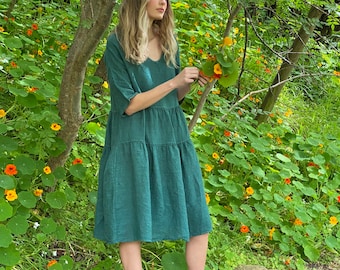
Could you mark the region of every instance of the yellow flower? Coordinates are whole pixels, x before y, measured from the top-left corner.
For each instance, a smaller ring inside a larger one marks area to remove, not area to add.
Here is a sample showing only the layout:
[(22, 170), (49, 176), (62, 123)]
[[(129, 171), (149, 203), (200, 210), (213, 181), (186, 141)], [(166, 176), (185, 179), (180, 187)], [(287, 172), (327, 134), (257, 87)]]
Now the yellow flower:
[(214, 31), (216, 28), (216, 27), (213, 23), (211, 27)]
[(210, 38), (211, 35), (207, 32), (205, 35), (205, 37)]
[(289, 196), (286, 196), (285, 200), (287, 201), (291, 201), (293, 199)]
[(219, 155), (218, 154), (214, 152), (212, 155), (213, 158), (215, 159), (219, 159)]
[(234, 34), (236, 34), (236, 36), (239, 32), (239, 27), (238, 29), (237, 27), (233, 29)]
[(95, 58), (95, 62), (98, 66), (100, 64), (100, 60), (102, 59), (98, 58), (96, 60)]
[(333, 217), (330, 217), (329, 221), (331, 225), (336, 225), (338, 222), (337, 218), (335, 216), (331, 216)]
[(195, 36), (192, 36), (190, 40), (192, 44), (193, 43), (196, 43), (197, 41)]
[(42, 54), (44, 53), (40, 50), (38, 50), (37, 54), (40, 56), (44, 55)]
[(223, 74), (222, 69), (219, 63), (218, 63), (214, 65), (214, 73), (217, 74), (222, 74), (222, 72)]
[(33, 191), (33, 194), (37, 197), (41, 197), (43, 193), (43, 190), (41, 189), (37, 189)]
[(5, 190), (5, 194), (7, 202), (8, 201), (13, 201), (17, 199), (18, 197), (18, 196), (15, 189), (11, 189), (13, 190)]
[(212, 171), (213, 167), (212, 165), (206, 164), (205, 165), (205, 171), (210, 172)]
[(67, 50), (68, 46), (64, 43), (59, 47), (63, 50)]
[(283, 114), (287, 117), (288, 117), (292, 115), (293, 113), (291, 109), (289, 109)]
[(208, 193), (206, 193), (205, 196), (206, 200), (206, 204), (209, 204), (210, 202), (210, 197)]
[(59, 131), (61, 128), (61, 126), (60, 125), (56, 123), (52, 123), (51, 128), (51, 129), (55, 131)]
[(273, 139), (274, 136), (270, 133), (267, 133), (267, 137), (270, 137), (268, 138)]
[(6, 111), (2, 109), (0, 109), (0, 118), (2, 118), (6, 116)]
[(44, 173), (47, 174), (51, 174), (51, 168), (49, 166), (45, 166), (43, 169)]
[(233, 41), (232, 38), (228, 37), (225, 37), (223, 41), (223, 45), (225, 46), (229, 46), (233, 45)]
[(106, 89), (110, 88), (109, 87), (109, 85), (107, 81), (103, 81), (105, 82), (101, 85)]
[(6, 30), (2, 27), (0, 27), (0, 32), (4, 32)]
[(277, 121), (278, 124), (282, 124), (283, 122), (283, 121), (280, 117)]
[(254, 189), (251, 187), (247, 187), (246, 190), (246, 194), (249, 195), (253, 195), (254, 193)]
[(273, 235), (275, 231), (275, 228), (274, 227), (270, 229), (269, 232), (269, 237), (271, 241), (273, 239)]

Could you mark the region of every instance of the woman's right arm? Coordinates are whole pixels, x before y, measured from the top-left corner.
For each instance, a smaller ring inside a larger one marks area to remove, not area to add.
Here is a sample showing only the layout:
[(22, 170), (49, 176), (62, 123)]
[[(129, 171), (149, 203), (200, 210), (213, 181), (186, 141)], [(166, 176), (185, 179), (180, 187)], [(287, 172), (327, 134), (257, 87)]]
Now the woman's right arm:
[(194, 67), (187, 67), (182, 70), (178, 75), (171, 79), (163, 83), (148, 91), (138, 94), (131, 99), (129, 104), (125, 111), (126, 115), (131, 115), (137, 112), (147, 108), (151, 106), (160, 100), (168, 94), (175, 89), (185, 89), (191, 86), (189, 85), (194, 82), (199, 76), (199, 70)]

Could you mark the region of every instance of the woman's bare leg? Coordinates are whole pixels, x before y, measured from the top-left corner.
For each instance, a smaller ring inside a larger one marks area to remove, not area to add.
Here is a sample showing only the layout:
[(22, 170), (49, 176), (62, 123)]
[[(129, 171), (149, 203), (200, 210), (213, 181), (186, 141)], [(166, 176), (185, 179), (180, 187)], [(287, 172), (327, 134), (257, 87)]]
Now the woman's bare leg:
[(120, 255), (124, 270), (142, 270), (142, 269), (141, 249), (140, 242), (127, 242), (125, 243), (120, 243), (119, 250), (120, 248)]
[(206, 258), (208, 246), (208, 234), (192, 237), (189, 241), (186, 246), (186, 257), (188, 268), (188, 270), (204, 270), (206, 261)]

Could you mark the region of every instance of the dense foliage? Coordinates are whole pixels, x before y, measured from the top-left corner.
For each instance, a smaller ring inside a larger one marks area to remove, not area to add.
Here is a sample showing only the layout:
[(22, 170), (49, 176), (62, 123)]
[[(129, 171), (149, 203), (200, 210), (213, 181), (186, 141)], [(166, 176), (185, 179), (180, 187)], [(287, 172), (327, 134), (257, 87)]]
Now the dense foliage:
[[(319, 6), (323, 5), (329, 16), (318, 27), (294, 71), (296, 79), (287, 83), (286, 91), (266, 122), (258, 125), (254, 120), (263, 98), (293, 41), (310, 7), (302, 1), (261, 1), (242, 3), (244, 8), (238, 13), (228, 38), (224, 36), (229, 12), (237, 3), (210, 0), (203, 3), (196, 1), (172, 1), (176, 17), (182, 64), (201, 67), (203, 72), (218, 81), (210, 94), (192, 134), (200, 159), (206, 186), (206, 195), (215, 228), (210, 241), (207, 269), (230, 269), (237, 266), (240, 250), (232, 249), (235, 244), (267, 257), (268, 265), (276, 268), (304, 269), (305, 262), (319, 260), (322, 254), (339, 254), (340, 186), (340, 135), (338, 111), (339, 103), (339, 36), (337, 31), (339, 7), (326, 1), (313, 1)], [(77, 1), (66, 4), (59, 1), (23, 1), (6, 17), (10, 1), (2, 1), (0, 5), (0, 145), (0, 217), (0, 269), (43, 269), (48, 265), (49, 269), (119, 269), (117, 250), (93, 239), (92, 235), (98, 164), (104, 140), (106, 117), (109, 110), (108, 84), (102, 79), (94, 75), (105, 46), (104, 38), (88, 65), (88, 73), (84, 84), (82, 106), (85, 119), (66, 165), (52, 171), (48, 163), (51, 156), (56, 156), (64, 150), (64, 143), (55, 136), (63, 126), (56, 107), (63, 71), (68, 51), (78, 24), (79, 6)], [(176, 269), (180, 269), (183, 258), (182, 243), (165, 242), (144, 245), (145, 269), (169, 269), (174, 260)], [(195, 85), (182, 106), (190, 122), (204, 90)], [(244, 262), (249, 262), (242, 253), (239, 258)], [(96, 84), (102, 85), (100, 90), (93, 90)], [(112, 28), (117, 19), (114, 15)]]

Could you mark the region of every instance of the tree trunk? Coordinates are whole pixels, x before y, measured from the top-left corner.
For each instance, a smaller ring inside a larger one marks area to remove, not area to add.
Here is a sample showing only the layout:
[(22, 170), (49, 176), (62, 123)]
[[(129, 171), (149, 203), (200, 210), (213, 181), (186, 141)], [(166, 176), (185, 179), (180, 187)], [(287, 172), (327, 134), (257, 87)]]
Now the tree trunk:
[(63, 125), (61, 130), (58, 135), (66, 144), (66, 149), (60, 156), (49, 159), (49, 164), (52, 169), (63, 166), (70, 153), (73, 144), (76, 139), (80, 126), (83, 120), (81, 112), (81, 102), (82, 90), (88, 61), (93, 54), (98, 44), (111, 21), (113, 11), (116, 1), (110, 0), (83, 0), (81, 3), (81, 13), (80, 22), (74, 38), (72, 46), (70, 48), (62, 79), (58, 107), (60, 116), (63, 121)]
[[(259, 124), (266, 121), (268, 117), (268, 112), (271, 112), (285, 84), (280, 84), (280, 82), (287, 80), (304, 49), (306, 45), (316, 26), (316, 20), (319, 20), (323, 12), (321, 8), (312, 5), (308, 15), (308, 19), (306, 24), (302, 26), (292, 46), (290, 51), (287, 55), (286, 59), (281, 66), (272, 84), (263, 101), (261, 106), (261, 110), (255, 118)], [(278, 86), (271, 87), (275, 85)]]
[(11, 0), (8, 10), (6, 12), (6, 16), (7, 18), (11, 17), (11, 14), (18, 0)]

